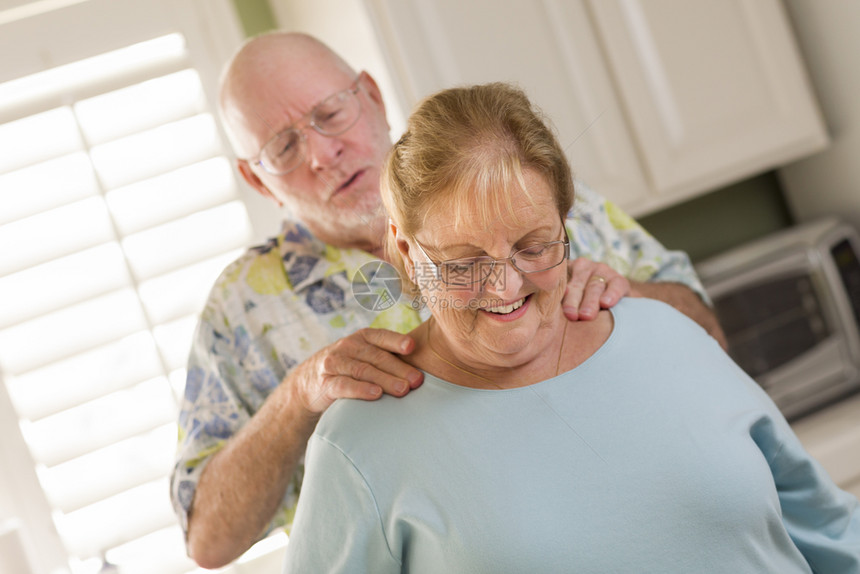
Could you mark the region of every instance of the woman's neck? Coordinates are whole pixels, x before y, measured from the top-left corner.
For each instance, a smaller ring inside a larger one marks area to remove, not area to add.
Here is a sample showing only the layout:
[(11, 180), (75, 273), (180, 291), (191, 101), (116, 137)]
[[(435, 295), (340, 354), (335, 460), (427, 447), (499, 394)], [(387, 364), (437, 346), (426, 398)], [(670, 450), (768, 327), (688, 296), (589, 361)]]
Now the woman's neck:
[(530, 343), (546, 350), (517, 364), (506, 363), (507, 358), (500, 357), (495, 363), (492, 357), (471, 358), (455, 349), (462, 346), (450, 342), (432, 317), (412, 333), (418, 346), (411, 356), (416, 366), (444, 380), (467, 387), (490, 389), (504, 389), (530, 385), (553, 377), (562, 372), (563, 359), (571, 343), (567, 339), (567, 330), (578, 330), (560, 314), (558, 319), (541, 333), (546, 345), (537, 340)]

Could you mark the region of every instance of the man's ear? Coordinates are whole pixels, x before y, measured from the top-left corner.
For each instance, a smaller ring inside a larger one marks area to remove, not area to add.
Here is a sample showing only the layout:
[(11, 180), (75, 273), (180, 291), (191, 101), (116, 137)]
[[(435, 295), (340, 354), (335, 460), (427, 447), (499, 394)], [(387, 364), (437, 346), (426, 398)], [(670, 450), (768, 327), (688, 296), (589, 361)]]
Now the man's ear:
[(237, 168), (245, 181), (256, 191), (265, 198), (275, 202), (281, 207), (283, 207), (283, 203), (270, 191), (251, 168), (250, 164), (247, 160), (241, 159), (237, 159)]
[(359, 75), (359, 81), (362, 86), (372, 101), (378, 106), (383, 118), (385, 118), (387, 125), (387, 119), (384, 101), (380, 90), (374, 78), (367, 71), (362, 71)]

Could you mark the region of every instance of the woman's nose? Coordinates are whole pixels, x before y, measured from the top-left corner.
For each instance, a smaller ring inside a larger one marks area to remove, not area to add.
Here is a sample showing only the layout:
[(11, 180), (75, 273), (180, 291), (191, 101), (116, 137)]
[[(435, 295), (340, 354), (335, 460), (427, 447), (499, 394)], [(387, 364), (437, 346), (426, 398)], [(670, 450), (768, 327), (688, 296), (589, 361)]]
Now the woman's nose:
[(497, 296), (506, 301), (512, 300), (519, 292), (522, 286), (523, 280), (521, 273), (514, 267), (509, 260), (496, 262), (491, 272), (484, 285), (484, 290)]

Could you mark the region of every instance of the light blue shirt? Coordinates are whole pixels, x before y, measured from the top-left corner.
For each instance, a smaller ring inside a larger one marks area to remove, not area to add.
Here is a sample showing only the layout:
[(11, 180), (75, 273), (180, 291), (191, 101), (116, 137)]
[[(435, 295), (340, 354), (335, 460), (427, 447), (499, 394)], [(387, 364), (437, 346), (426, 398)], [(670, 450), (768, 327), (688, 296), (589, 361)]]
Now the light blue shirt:
[(700, 327), (665, 304), (645, 299), (625, 299), (612, 310), (615, 322), (610, 338), (593, 356), (572, 371), (534, 385), (510, 390), (479, 390), (453, 385), (428, 374), (422, 387), (401, 399), (385, 397), (375, 402), (339, 400), (325, 413), (309, 445), (305, 480), (288, 549), (285, 572), (449, 573), (774, 573), (860, 573), (860, 513), (856, 499), (836, 487), (823, 470), (805, 451), (769, 397), (729, 359)]

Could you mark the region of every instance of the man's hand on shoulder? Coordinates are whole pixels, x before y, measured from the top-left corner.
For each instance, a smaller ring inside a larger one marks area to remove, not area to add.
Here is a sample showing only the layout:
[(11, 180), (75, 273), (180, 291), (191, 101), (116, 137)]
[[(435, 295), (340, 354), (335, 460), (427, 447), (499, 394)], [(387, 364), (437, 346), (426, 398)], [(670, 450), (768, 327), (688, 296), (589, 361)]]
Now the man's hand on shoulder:
[(579, 258), (568, 262), (568, 284), (562, 304), (565, 316), (571, 321), (582, 320), (592, 320), (596, 318), (600, 309), (608, 309), (617, 304), (622, 298), (630, 293), (631, 287), (629, 280), (606, 264), (592, 261), (586, 258)]
[(288, 378), (292, 380), (294, 395), (309, 413), (323, 413), (337, 398), (349, 398), (367, 400), (377, 400), (384, 393), (399, 397), (420, 386), (423, 381), (423, 374), (419, 370), (403, 361), (398, 355), (408, 355), (414, 348), (414, 342), (409, 336), (382, 329), (364, 328), (318, 351), (293, 371)]

